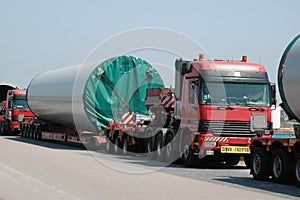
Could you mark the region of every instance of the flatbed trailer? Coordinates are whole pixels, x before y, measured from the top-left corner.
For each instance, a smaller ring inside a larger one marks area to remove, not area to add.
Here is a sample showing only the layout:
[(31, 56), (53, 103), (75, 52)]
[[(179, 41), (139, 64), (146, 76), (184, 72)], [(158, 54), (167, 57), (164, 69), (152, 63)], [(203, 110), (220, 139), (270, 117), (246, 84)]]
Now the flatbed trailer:
[(251, 142), (251, 163), (250, 168), (254, 179), (261, 180), (269, 180), (271, 176), (275, 182), (285, 184), (295, 184), (300, 187), (300, 138), (296, 138), (294, 133), (291, 132), (287, 134), (277, 134), (273, 136), (258, 137), (254, 137)]
[(275, 182), (285, 184), (295, 184), (300, 187), (300, 115), (299, 104), (300, 100), (299, 79), (300, 47), (300, 35), (299, 35), (293, 39), (287, 47), (282, 56), (280, 61), (277, 75), (278, 85), (280, 94), (282, 101), (280, 105), (286, 113), (290, 120), (294, 120), (298, 122), (293, 124), (293, 129), (283, 131), (281, 130), (274, 130), (268, 135), (260, 134), (251, 140), (251, 165), (250, 163), (251, 172), (254, 178), (260, 180), (267, 180), (271, 177)]

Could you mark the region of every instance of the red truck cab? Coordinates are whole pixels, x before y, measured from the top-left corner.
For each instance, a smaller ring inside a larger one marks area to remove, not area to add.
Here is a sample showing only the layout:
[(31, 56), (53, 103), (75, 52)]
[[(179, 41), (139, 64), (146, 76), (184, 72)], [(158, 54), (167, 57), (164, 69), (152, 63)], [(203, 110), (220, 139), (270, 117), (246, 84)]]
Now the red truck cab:
[[(177, 61), (177, 69), (181, 74), (181, 81), (177, 83), (175, 94), (178, 99), (181, 103), (180, 114), (180, 129), (191, 134), (191, 145), (186, 142), (183, 145), (183, 159), (186, 163), (186, 165), (190, 165), (191, 157), (196, 155), (200, 158), (219, 155), (229, 164), (237, 164), (241, 155), (243, 155), (248, 165), (249, 161), (250, 147), (252, 137), (258, 134), (263, 134), (272, 130), (271, 113), (271, 107), (275, 102), (275, 86), (269, 82), (267, 73), (263, 65), (248, 62), (245, 56), (242, 61), (221, 61), (223, 60), (205, 61), (201, 55), (200, 59), (195, 61)], [(255, 118), (260, 120), (262, 126), (258, 129), (253, 128)]]
[(16, 89), (14, 90), (8, 90), (7, 95), (6, 101), (3, 102), (2, 105), (0, 123), (0, 134), (2, 134), (10, 132), (19, 132), (20, 128), (20, 123), (21, 121), (25, 121), (32, 120), (34, 116), (34, 115), (30, 110), (27, 104), (26, 97), (26, 90), (22, 90)]

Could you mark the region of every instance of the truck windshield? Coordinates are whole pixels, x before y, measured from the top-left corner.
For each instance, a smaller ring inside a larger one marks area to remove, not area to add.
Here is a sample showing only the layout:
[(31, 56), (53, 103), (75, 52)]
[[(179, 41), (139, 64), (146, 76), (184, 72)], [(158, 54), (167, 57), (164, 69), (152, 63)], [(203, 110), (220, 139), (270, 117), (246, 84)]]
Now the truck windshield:
[(28, 105), (25, 99), (14, 99), (13, 104), (15, 109), (28, 109)]
[(268, 84), (252, 83), (247, 83), (217, 82), (202, 82), (201, 104), (225, 105), (231, 106), (232, 105), (258, 106), (270, 106), (269, 89)]

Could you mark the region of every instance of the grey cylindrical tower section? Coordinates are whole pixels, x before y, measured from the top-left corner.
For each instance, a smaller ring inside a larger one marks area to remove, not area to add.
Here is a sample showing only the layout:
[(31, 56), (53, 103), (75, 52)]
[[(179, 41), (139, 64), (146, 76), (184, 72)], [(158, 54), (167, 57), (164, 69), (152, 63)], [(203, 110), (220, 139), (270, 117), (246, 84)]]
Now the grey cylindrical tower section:
[(66, 126), (73, 127), (79, 132), (84, 131), (100, 131), (104, 129), (110, 121), (126, 112), (137, 112), (143, 114), (148, 112), (144, 103), (147, 88), (164, 87), (163, 81), (157, 71), (148, 63), (142, 59), (131, 56), (118, 56), (104, 61), (100, 63), (87, 63), (80, 65), (64, 68), (43, 73), (35, 77), (30, 83), (27, 89), (27, 99), (29, 107), (34, 114), (41, 119)]
[(40, 74), (33, 79), (30, 83), (27, 89), (27, 98), (28, 104), (32, 112), (38, 117), (44, 120), (50, 121), (56, 123), (70, 126), (74, 126), (74, 123), (72, 109), (72, 99), (74, 83), (76, 78), (77, 73), (81, 66), (79, 65), (46, 72), (41, 74)]
[(300, 77), (299, 79), (300, 73), (300, 35), (298, 35), (288, 46), (282, 56), (278, 70), (278, 84), (280, 95), (282, 99), (282, 106), (290, 118), (295, 119), (300, 122), (300, 103), (299, 105), (300, 99)]

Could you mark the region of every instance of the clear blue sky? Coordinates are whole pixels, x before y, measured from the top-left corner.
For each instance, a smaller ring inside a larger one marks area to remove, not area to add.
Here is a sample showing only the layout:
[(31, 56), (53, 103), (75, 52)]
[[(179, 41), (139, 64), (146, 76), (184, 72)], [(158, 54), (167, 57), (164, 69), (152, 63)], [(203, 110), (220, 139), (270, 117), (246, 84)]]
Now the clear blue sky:
[(104, 1), (94, 0), (55, 0), (43, 1), (35, 0), (20, 1), (12, 0), (8, 1), (0, 0), (0, 82), (5, 81), (11, 82), (25, 88), (32, 78), (39, 73), (50, 70), (81, 63), (90, 51), (99, 43), (111, 36), (130, 29), (141, 27), (160, 27), (172, 29), (179, 31), (191, 37), (204, 46), (213, 58), (237, 59), (244, 55), (249, 55), (247, 60), (264, 64), (269, 72), (271, 80), (276, 82), (277, 66), (282, 53), (287, 45), (293, 37), (300, 33), (299, 21), (300, 17), (300, 1), (294, 0), (281, 1), (261, 0), (242, 1), (234, 0), (219, 1), (215, 0), (199, 1), (169, 1), (165, 0), (139, 1), (124, 1), (108, 0)]

